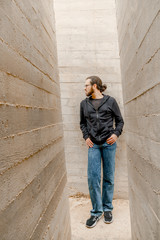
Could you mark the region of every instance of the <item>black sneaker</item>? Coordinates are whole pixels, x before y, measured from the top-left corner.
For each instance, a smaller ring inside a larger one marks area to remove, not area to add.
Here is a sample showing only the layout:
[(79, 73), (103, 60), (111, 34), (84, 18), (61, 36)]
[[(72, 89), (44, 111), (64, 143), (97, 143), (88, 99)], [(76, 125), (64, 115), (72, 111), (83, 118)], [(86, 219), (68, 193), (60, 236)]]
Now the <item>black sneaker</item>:
[(104, 214), (104, 222), (107, 223), (112, 223), (113, 222), (113, 218), (112, 213), (111, 211), (105, 211)]
[(94, 228), (92, 227), (96, 226), (97, 222), (99, 221), (102, 216), (103, 215), (99, 216), (91, 216), (86, 222), (86, 227), (90, 228)]

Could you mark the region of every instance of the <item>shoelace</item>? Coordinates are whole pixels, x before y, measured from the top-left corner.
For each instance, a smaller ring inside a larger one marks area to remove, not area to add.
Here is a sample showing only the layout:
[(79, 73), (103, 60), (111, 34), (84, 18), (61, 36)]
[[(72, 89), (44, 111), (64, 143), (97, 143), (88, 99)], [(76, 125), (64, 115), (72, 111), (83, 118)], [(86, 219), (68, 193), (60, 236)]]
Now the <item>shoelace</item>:
[(92, 216), (91, 219), (96, 220), (98, 219), (98, 216)]
[(105, 215), (106, 216), (112, 217), (112, 213), (110, 212), (106, 212)]

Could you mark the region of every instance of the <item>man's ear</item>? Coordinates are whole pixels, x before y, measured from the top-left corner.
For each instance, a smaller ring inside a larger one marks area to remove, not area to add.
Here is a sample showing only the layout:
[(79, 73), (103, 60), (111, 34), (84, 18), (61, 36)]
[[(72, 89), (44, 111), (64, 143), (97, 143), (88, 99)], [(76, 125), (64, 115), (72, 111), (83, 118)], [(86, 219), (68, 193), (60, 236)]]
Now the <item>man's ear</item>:
[(97, 84), (95, 84), (97, 83), (93, 84), (94, 89), (97, 89)]

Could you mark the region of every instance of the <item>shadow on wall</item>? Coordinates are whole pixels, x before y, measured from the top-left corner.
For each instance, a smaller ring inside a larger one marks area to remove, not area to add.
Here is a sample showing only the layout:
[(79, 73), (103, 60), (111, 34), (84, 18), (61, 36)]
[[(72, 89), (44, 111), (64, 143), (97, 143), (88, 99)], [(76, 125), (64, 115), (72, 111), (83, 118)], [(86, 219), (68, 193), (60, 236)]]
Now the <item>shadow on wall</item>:
[[(53, 4), (53, 0), (39, 1), (22, 1), (18, 0), (10, 1), (1, 0), (0, 5), (0, 108), (1, 112), (0, 129), (0, 150), (1, 154), (0, 169), (0, 187), (1, 191), (0, 212), (0, 239), (5, 239), (9, 240), (14, 239), (18, 240), (37, 239), (71, 239), (69, 215), (69, 207), (66, 190), (66, 170), (64, 158), (64, 151), (60, 97), (60, 90), (58, 78), (57, 57), (56, 48)], [(60, 228), (63, 224), (63, 230)]]
[(128, 163), (129, 187), (129, 192), (131, 216), (132, 239), (160, 239), (160, 198), (159, 191), (160, 169), (159, 157), (160, 153), (159, 142), (160, 136), (159, 132), (160, 126), (160, 121), (159, 116), (160, 110), (159, 106), (160, 98), (160, 82), (159, 78), (160, 72), (160, 34), (159, 30), (160, 20), (160, 1), (127, 1), (123, 2), (118, 0), (116, 2), (119, 43), (121, 62), (122, 81), (124, 97), (125, 107), (126, 130)]

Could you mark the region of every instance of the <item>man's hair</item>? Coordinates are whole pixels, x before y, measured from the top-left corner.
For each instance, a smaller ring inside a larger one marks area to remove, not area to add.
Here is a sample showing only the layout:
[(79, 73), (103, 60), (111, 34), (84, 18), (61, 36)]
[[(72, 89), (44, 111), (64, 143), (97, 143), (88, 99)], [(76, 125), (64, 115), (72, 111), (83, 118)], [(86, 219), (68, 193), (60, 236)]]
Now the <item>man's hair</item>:
[(87, 77), (86, 80), (88, 79), (92, 80), (90, 82), (92, 86), (95, 84), (97, 85), (97, 89), (101, 92), (105, 91), (107, 88), (106, 84), (102, 84), (102, 80), (97, 76), (89, 76), (91, 77)]

